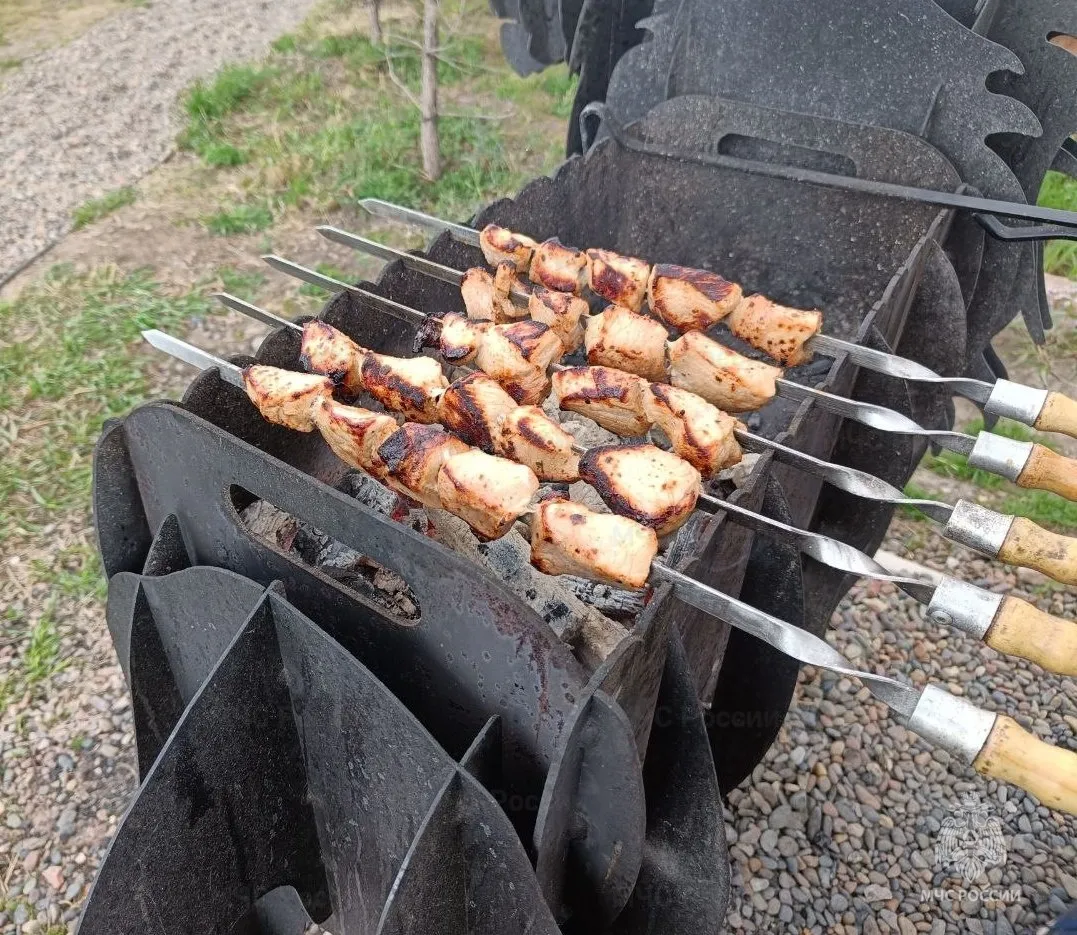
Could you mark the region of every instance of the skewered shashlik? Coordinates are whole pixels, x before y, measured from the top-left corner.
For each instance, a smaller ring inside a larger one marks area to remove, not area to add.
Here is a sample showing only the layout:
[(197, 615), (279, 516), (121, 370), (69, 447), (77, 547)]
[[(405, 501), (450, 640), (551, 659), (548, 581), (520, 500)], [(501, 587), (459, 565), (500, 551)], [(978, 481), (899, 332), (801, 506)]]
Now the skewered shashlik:
[[(786, 366), (796, 366), (812, 357), (805, 345), (822, 330), (822, 312), (785, 307), (759, 294), (745, 296), (742, 287), (712, 272), (673, 264), (649, 264), (641, 259), (602, 249), (577, 250), (552, 239), (539, 244), (491, 223), (477, 234), (486, 261), (502, 272), (501, 296), (510, 303), (508, 274), (527, 272), (532, 282), (556, 291), (579, 294), (585, 284), (591, 292), (615, 305), (637, 313), (646, 306), (660, 320), (678, 332), (706, 331), (724, 320), (734, 334)], [(504, 243), (516, 245), (511, 267), (506, 266)]]
[[(765, 641), (805, 663), (819, 665), (861, 680), (876, 696), (905, 718), (910, 728), (958, 756), (985, 775), (1016, 783), (1039, 797), (1045, 804), (1077, 814), (1077, 786), (1074, 754), (1037, 741), (1010, 719), (994, 716), (932, 685), (920, 692), (890, 678), (850, 669), (843, 657), (823, 641), (674, 570), (657, 560), (657, 537), (653, 531), (621, 516), (594, 513), (559, 497), (538, 503), (531, 511), (531, 563), (549, 573), (582, 573), (596, 579), (638, 588), (650, 580), (669, 582), (680, 599)], [(306, 407), (319, 384), (317, 380), (297, 380), (264, 369), (245, 375), (239, 368), (157, 332), (147, 332), (146, 339), (190, 362), (215, 367), (223, 378), (254, 393), (251, 401), (267, 403), (267, 411), (301, 425), (323, 407)], [(469, 456), (471, 449), (460, 450), (428, 426), (405, 427), (388, 436), (374, 455), (399, 479), (409, 477), (413, 486), (429, 487), (432, 465), (436, 464), (438, 482), (453, 460)], [(463, 489), (469, 509), (474, 503), (470, 495), (476, 486), (487, 487), (492, 479), (484, 468), (464, 468), (458, 479), (446, 479), (443, 484)], [(417, 459), (408, 472), (402, 472), (396, 462), (398, 456)], [(507, 477), (499, 469), (493, 480), (500, 483)], [(270, 394), (280, 395), (276, 401), (265, 398)]]

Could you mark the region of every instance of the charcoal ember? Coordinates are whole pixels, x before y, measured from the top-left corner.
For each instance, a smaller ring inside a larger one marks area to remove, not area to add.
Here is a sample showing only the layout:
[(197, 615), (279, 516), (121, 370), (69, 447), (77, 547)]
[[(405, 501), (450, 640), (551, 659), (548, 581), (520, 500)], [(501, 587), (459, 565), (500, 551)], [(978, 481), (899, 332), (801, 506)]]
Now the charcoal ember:
[[(339, 583), (404, 619), (413, 620), (420, 616), (418, 601), (403, 579), (371, 559), (265, 501), (256, 501), (239, 514), (252, 534), (284, 551), (293, 553), (307, 565), (318, 569)], [(384, 502), (391, 509), (398, 498), (393, 494)], [(368, 477), (372, 486), (382, 486)]]
[(291, 551), (299, 526), (295, 518), (265, 501), (256, 500), (241, 512), (241, 519), (253, 535), (276, 546), (284, 551)]
[(611, 620), (627, 625), (631, 624), (636, 616), (645, 608), (644, 592), (623, 590), (610, 585), (568, 575), (561, 575), (560, 582), (580, 600)]
[(530, 565), (530, 548), (528, 540), (514, 529), (500, 539), (480, 543), (466, 523), (445, 511), (432, 511), (433, 537), (445, 545), (471, 558), (495, 574), (547, 622), (557, 636), (571, 645), (580, 661), (591, 669), (596, 668), (627, 635), (626, 629), (581, 600), (564, 576), (556, 578), (544, 575)]

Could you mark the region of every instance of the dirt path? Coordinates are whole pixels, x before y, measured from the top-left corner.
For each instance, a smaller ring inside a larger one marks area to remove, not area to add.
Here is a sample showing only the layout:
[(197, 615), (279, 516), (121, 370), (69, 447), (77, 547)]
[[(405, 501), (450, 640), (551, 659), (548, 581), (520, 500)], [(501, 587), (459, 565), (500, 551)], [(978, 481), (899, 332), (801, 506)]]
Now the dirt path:
[(298, 24), (315, 4), (315, 0), (238, 0), (225, 4), (210, 0), (154, 0), (143, 6), (119, 12), (98, 23), (69, 44), (40, 54), (6, 76), (0, 97), (3, 130), (0, 134), (0, 283), (23, 264), (54, 243), (71, 228), (71, 212), (87, 200), (136, 181), (169, 155), (176, 132), (175, 103), (180, 93), (199, 77), (210, 73), (225, 62), (255, 59), (268, 42)]

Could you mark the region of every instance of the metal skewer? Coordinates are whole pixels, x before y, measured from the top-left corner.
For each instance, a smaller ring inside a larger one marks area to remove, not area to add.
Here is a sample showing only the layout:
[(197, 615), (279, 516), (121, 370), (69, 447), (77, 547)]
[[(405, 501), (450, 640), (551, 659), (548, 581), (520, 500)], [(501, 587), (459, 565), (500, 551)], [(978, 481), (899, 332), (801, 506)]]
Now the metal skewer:
[[(1017, 783), (1049, 806), (1077, 814), (1077, 754), (1044, 744), (1006, 716), (992, 714), (932, 684), (919, 691), (895, 679), (851, 668), (845, 658), (824, 640), (689, 577), (655, 560), (651, 567), (650, 584), (668, 583), (679, 599), (748, 633), (801, 662), (860, 680), (872, 694), (902, 718), (910, 729), (986, 775)], [(142, 333), (151, 345), (200, 369), (215, 369), (225, 381), (245, 390), (241, 368), (157, 330)]]
[[(924, 438), (966, 456), (970, 466), (993, 473), (1021, 486), (1050, 491), (1077, 501), (1077, 463), (1037, 443), (1017, 440), (983, 431), (974, 437), (960, 432), (926, 429), (904, 415), (878, 405), (854, 400), (779, 378), (776, 382), (778, 394), (797, 401), (812, 400), (825, 409), (880, 431)], [(398, 259), (420, 271), (449, 282), (459, 283), (463, 275), (454, 269), (335, 229), (322, 227), (318, 230), (334, 241), (338, 239), (381, 258)], [(373, 294), (275, 255), (267, 255), (262, 258), (277, 270), (335, 292), (348, 290), (377, 299)], [(381, 300), (380, 306), (397, 317), (405, 313), (413, 323), (428, 318), (420, 312), (389, 300)]]
[[(1006, 417), (1043, 431), (1058, 432), (1077, 437), (1077, 404), (1064, 395), (1002, 379), (994, 383), (963, 377), (945, 377), (912, 360), (823, 334), (817, 334), (806, 342), (805, 348), (829, 357), (845, 355), (858, 366), (904, 380), (920, 382), (946, 388), (982, 406), (985, 413), (994, 417)], [(378, 199), (363, 199), (360, 203), (367, 211), (376, 216), (413, 225), (431, 231), (446, 231), (459, 242), (476, 247), (480, 245), (479, 232), (471, 227), (446, 221), (428, 214)]]

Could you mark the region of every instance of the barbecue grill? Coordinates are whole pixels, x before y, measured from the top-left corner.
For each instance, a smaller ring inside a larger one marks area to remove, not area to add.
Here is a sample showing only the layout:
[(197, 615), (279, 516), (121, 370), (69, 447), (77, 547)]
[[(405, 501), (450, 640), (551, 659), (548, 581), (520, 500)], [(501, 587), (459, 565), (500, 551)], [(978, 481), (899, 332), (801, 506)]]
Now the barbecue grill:
[[(644, 598), (618, 587), (543, 576), (531, 570), (520, 537), (477, 542), (458, 519), (403, 503), (337, 457), (317, 432), (296, 432), (259, 416), (239, 368), (253, 364), (302, 371), (303, 328), (227, 296), (230, 306), (277, 325), (254, 356), (225, 361), (159, 334), (150, 340), (203, 368), (180, 402), (151, 402), (105, 428), (95, 459), (94, 514), (109, 587), (108, 624), (132, 692), (142, 785), (103, 865), (81, 923), (83, 933), (141, 931), (150, 919), (167, 930), (300, 932), (311, 919), (339, 932), (720, 932), (730, 895), (721, 794), (744, 780), (775, 739), (802, 660), (857, 676), (926, 738), (999, 777), (1021, 782), (1018, 770), (984, 760), (985, 740), (1008, 726), (935, 688), (920, 694), (883, 676), (856, 672), (819, 637), (855, 574), (892, 579), (956, 625), (988, 640), (1001, 601), (955, 581), (933, 588), (886, 574), (869, 559), (928, 440), (867, 426), (878, 410), (835, 407), (815, 391), (886, 408), (933, 431), (949, 429), (948, 388), (871, 372), (853, 361), (896, 351), (943, 374), (964, 369), (968, 287), (947, 255), (961, 206), (892, 196), (886, 186), (965, 194), (962, 177), (934, 146), (909, 132), (699, 93), (656, 101), (630, 126), (611, 108), (588, 152), (432, 240), (425, 251), (389, 262), (376, 282), (340, 283), (275, 257), (272, 265), (336, 292), (316, 319), (377, 353), (410, 358), (425, 328), (419, 318), (464, 311), (459, 288), (418, 260), (461, 271), (484, 263), (468, 232), (492, 223), (542, 238), (712, 270), (791, 307), (825, 309), (825, 334), (851, 347), (786, 371), (795, 398), (780, 396), (745, 419), (737, 438), (759, 457), (707, 486), (719, 505), (663, 541)], [(1010, 559), (1009, 518), (927, 503), (953, 536)], [(1024, 784), (1063, 808), (1073, 802), (1071, 753), (1025, 748), (1043, 770)], [(1071, 623), (1045, 618), (1060, 638), (1037, 657), (1064, 672), (1077, 662)], [(861, 187), (805, 181), (804, 172), (859, 179)], [(1041, 549), (1025, 562), (1069, 575)], [(1019, 634), (1007, 649), (1036, 652)], [(739, 352), (761, 355), (723, 334)]]

